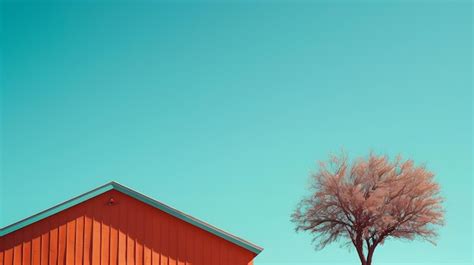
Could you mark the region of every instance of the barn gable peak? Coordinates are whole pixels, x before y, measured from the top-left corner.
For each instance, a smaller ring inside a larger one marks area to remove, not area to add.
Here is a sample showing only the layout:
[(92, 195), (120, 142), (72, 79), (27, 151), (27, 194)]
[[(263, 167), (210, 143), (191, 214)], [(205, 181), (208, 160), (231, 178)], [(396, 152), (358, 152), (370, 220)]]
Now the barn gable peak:
[(111, 190), (115, 190), (125, 194), (135, 199), (162, 211), (213, 234), (226, 240), (232, 243), (242, 247), (256, 254), (258, 254), (264, 249), (250, 242), (225, 231), (189, 215), (163, 203), (114, 181), (112, 181), (94, 189), (66, 201), (15, 223), (8, 225), (0, 229), (0, 237), (4, 236), (29, 225), (44, 219), (55, 214), (63, 211)]

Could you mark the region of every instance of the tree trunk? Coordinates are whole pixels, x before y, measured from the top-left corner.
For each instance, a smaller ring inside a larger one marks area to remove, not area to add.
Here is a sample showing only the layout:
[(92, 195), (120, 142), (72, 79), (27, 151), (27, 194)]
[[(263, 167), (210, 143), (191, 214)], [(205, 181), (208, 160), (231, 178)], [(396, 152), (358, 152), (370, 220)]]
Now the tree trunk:
[(362, 244), (357, 244), (356, 248), (359, 258), (361, 262), (361, 265), (371, 265), (372, 263), (372, 259), (375, 249), (376, 246), (370, 246), (367, 251), (367, 256), (364, 255), (364, 249)]
[(372, 259), (375, 249), (376, 245), (369, 247), (367, 257), (366, 264), (364, 265), (371, 265), (372, 263)]
[(361, 265), (368, 265), (366, 259), (364, 255), (363, 247), (362, 245), (358, 245), (357, 247), (356, 245), (356, 248), (359, 258), (361, 262)]

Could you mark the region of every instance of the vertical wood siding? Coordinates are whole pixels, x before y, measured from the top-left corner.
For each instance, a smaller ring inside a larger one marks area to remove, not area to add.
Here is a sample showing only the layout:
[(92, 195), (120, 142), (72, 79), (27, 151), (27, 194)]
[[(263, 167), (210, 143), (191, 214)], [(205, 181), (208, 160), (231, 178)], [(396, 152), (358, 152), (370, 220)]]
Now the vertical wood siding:
[[(101, 195), (0, 238), (0, 265), (181, 265), (251, 265), (255, 254), (243, 248), (152, 207), (114, 190), (112, 190)], [(117, 203), (111, 206), (106, 204), (112, 196)]]

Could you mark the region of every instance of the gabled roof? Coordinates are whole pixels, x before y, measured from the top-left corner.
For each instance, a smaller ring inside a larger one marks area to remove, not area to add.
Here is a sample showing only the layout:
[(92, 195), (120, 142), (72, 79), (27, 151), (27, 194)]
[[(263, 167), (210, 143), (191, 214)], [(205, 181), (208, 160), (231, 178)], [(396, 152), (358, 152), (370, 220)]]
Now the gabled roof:
[(116, 190), (162, 211), (202, 229), (224, 239), (242, 247), (256, 254), (258, 254), (264, 249), (256, 245), (211, 225), (158, 201), (115, 182), (110, 182), (95, 189), (80, 195), (55, 206), (0, 229), (0, 237), (6, 235), (64, 210), (111, 190)]

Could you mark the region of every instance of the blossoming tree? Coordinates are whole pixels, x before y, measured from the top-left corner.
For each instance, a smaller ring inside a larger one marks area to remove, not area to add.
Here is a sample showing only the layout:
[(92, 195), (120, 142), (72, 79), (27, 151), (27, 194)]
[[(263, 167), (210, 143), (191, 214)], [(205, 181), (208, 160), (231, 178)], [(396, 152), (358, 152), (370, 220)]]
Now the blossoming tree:
[(333, 156), (327, 163), (321, 161), (319, 171), (312, 176), (311, 195), (302, 199), (292, 215), (292, 221), (296, 224), (296, 231), (306, 231), (311, 233), (318, 249), (324, 248), (328, 244), (340, 240), (344, 243), (355, 248), (362, 265), (371, 265), (375, 249), (390, 238), (395, 238), (412, 240), (418, 238), (425, 239), (434, 244), (437, 235), (435, 227), (443, 224), (444, 211), (442, 205), (442, 199), (439, 194), (440, 189), (438, 184), (434, 182), (434, 175), (423, 166), (416, 166), (412, 160), (403, 160), (400, 156), (391, 162), (387, 157), (370, 154), (367, 159), (359, 159), (349, 163), (346, 155)]

